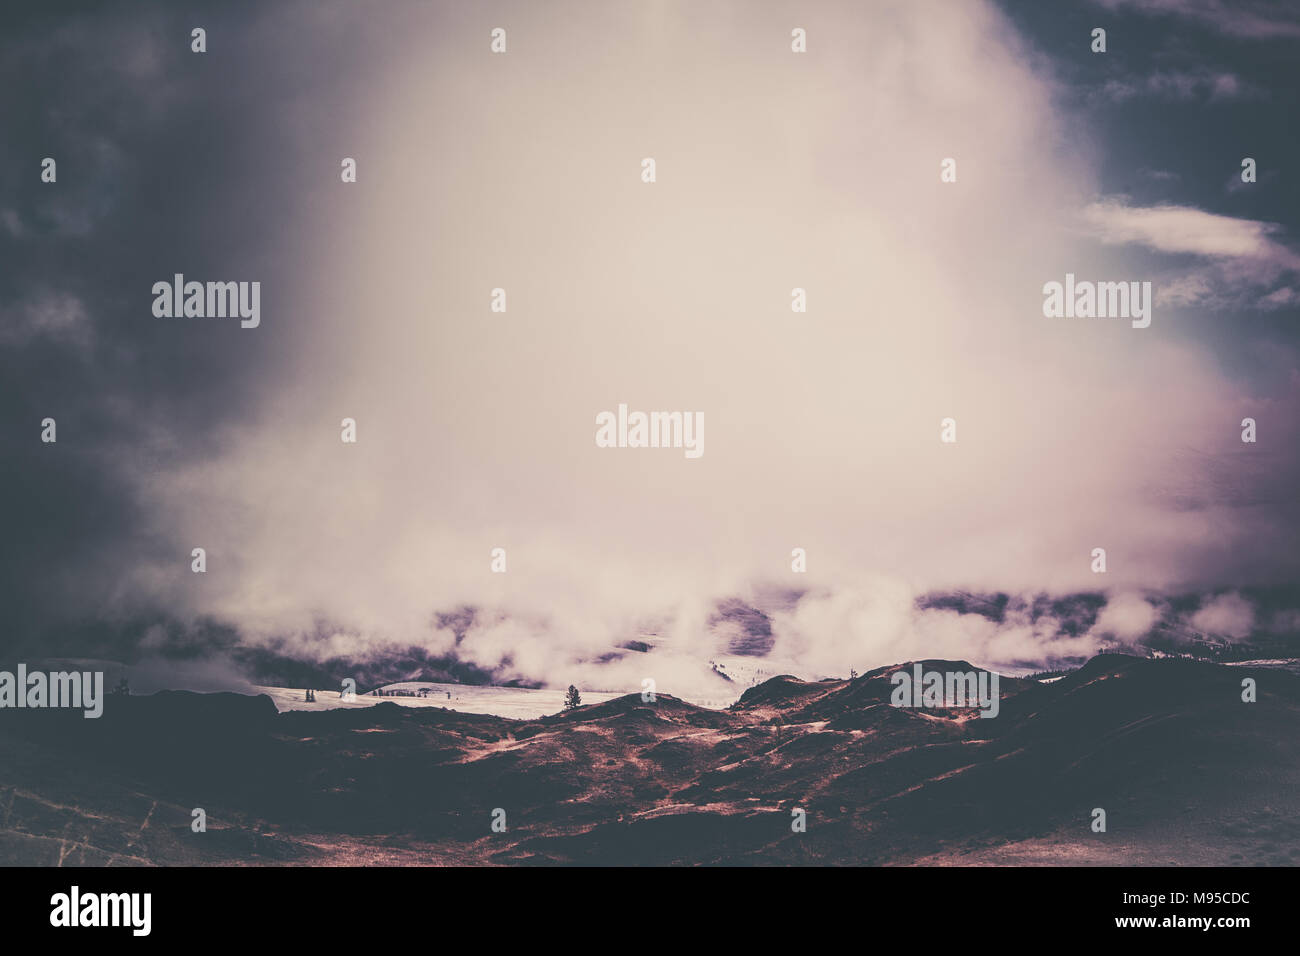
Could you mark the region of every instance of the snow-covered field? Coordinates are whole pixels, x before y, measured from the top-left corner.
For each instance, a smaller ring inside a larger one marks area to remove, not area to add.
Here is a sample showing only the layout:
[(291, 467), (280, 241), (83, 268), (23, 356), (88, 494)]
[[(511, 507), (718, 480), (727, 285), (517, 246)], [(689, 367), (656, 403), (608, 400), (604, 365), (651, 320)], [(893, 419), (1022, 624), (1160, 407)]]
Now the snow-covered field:
[(1244, 666), (1274, 668), (1287, 671), (1294, 674), (1300, 675), (1300, 659), (1292, 658), (1284, 659), (1269, 659), (1223, 662), (1226, 666)]
[[(444, 708), (461, 712), (492, 715), (518, 719), (532, 719), (563, 710), (565, 691), (560, 689), (536, 689), (425, 682), (402, 682), (384, 686), (383, 691), (408, 691), (414, 694), (427, 689), (427, 696), (379, 696), (372, 694), (357, 695), (352, 701), (344, 700), (337, 690), (316, 690), (316, 701), (306, 702), (304, 689), (261, 686), (254, 686), (254, 692), (268, 695), (279, 711), (320, 710), (367, 707), (386, 701), (402, 706)], [(625, 694), (605, 692), (580, 691), (583, 705), (602, 703)], [(690, 701), (704, 707), (722, 708), (733, 702), (733, 698), (725, 701)]]

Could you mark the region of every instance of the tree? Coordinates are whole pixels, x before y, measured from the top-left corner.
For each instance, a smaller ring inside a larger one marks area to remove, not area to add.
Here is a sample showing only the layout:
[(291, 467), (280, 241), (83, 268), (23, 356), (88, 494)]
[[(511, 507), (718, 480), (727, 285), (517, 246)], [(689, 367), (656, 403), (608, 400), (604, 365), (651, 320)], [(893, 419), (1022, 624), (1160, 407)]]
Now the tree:
[(564, 710), (571, 710), (581, 706), (581, 698), (579, 692), (575, 686), (570, 685), (566, 694), (564, 704)]

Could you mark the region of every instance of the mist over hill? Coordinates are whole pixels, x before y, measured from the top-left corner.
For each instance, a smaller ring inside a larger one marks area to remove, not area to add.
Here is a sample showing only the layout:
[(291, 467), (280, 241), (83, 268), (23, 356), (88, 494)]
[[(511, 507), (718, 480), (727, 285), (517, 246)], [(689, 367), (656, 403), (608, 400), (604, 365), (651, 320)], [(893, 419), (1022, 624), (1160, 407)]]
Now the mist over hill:
[[(66, 633), (54, 645), (68, 649), (67, 655), (121, 662), (136, 691), (179, 689), (248, 691), (253, 685), (337, 689), (350, 679), (360, 694), (393, 683), (415, 681), (457, 684), (564, 688), (568, 684), (617, 693), (636, 690), (651, 676), (663, 691), (687, 696), (737, 696), (753, 683), (780, 672), (815, 679), (869, 669), (905, 657), (961, 656), (1012, 675), (1074, 669), (1099, 652), (1233, 661), (1300, 657), (1300, 599), (1292, 588), (1246, 588), (1164, 597), (1149, 593), (1081, 592), (1063, 595), (933, 591), (914, 597), (879, 592), (771, 587), (711, 601), (693, 619), (657, 618), (609, 633), (588, 651), (574, 651), (545, 624), (534, 627), (495, 610), (463, 606), (433, 615), (424, 641), (403, 641), (336, 628), (321, 620), (310, 634), (257, 637), (207, 619), (188, 626), (176, 620), (145, 619)], [(32, 661), (50, 656), (47, 643), (29, 645)]]

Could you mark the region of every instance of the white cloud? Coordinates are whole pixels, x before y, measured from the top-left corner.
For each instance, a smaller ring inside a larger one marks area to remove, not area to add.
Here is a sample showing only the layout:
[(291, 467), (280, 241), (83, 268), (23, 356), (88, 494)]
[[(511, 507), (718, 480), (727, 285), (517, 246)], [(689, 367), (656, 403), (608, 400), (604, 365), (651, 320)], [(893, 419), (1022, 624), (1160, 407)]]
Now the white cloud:
[(1123, 641), (1132, 642), (1146, 635), (1159, 618), (1158, 610), (1151, 602), (1136, 594), (1121, 594), (1109, 599), (1106, 605), (1099, 614), (1093, 629), (1094, 633), (1101, 635), (1111, 635)]
[(81, 349), (89, 346), (93, 337), (91, 322), (84, 304), (77, 296), (64, 292), (46, 291), (31, 296), (5, 309), (0, 324), (0, 345), (21, 346), (38, 339), (45, 339)]
[(1205, 69), (1193, 71), (1171, 70), (1154, 72), (1148, 75), (1108, 80), (1100, 90), (1105, 98), (1115, 102), (1123, 102), (1136, 97), (1145, 96), (1174, 101), (1203, 100), (1212, 103), (1233, 101), (1263, 97), (1265, 93), (1234, 73)]
[(1161, 252), (1186, 253), (1212, 258), (1251, 258), (1266, 261), (1287, 269), (1300, 268), (1300, 256), (1274, 239), (1284, 229), (1278, 224), (1225, 216), (1186, 206), (1166, 205), (1148, 207), (1132, 206), (1120, 199), (1108, 198), (1090, 204), (1084, 209), (1083, 219), (1095, 237), (1108, 244), (1136, 243)]
[(1209, 300), (1214, 294), (1214, 288), (1205, 273), (1194, 273), (1178, 276), (1160, 283), (1156, 288), (1156, 305), (1174, 307), (1194, 305)]
[(1257, 303), (1258, 307), (1267, 310), (1290, 307), (1300, 303), (1300, 293), (1290, 286), (1285, 286), (1277, 289), (1261, 298)]
[(1228, 593), (1207, 601), (1190, 619), (1191, 625), (1196, 629), (1212, 636), (1240, 639), (1249, 635), (1254, 623), (1255, 613), (1254, 606), (1238, 593)]
[(11, 238), (20, 239), (25, 235), (26, 231), (20, 217), (16, 211), (11, 209), (7, 209), (0, 210), (0, 223)]
[(1197, 305), (1225, 308), (1276, 308), (1291, 304), (1287, 292), (1280, 289), (1261, 299), (1259, 291), (1300, 270), (1300, 255), (1280, 240), (1284, 229), (1276, 223), (1230, 217), (1182, 205), (1132, 206), (1124, 198), (1110, 197), (1088, 204), (1081, 213), (1084, 232), (1107, 245), (1137, 245), (1163, 254), (1197, 256), (1205, 262), (1194, 270), (1177, 272), (1156, 283), (1157, 304), (1170, 306)]
[(1300, 13), (1294, 6), (1274, 0), (1095, 0), (1099, 5), (1112, 10), (1129, 10), (1151, 15), (1173, 15), (1187, 18), (1231, 36), (1255, 39), (1300, 37)]

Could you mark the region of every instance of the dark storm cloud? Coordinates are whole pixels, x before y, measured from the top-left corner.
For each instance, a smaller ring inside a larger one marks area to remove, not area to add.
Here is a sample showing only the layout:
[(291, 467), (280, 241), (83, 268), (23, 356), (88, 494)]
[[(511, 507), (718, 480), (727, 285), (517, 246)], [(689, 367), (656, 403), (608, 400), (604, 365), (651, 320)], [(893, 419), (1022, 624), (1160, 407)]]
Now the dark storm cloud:
[[(1226, 218), (1269, 232), (1275, 251), (1264, 258), (1292, 257), (1288, 268), (1257, 282), (1258, 270), (1238, 268), (1248, 263), (1154, 254), (1149, 244), (1123, 248), (1122, 260), (1160, 277), (1165, 301), (1179, 306), (1182, 331), (1208, 344), (1229, 374), (1253, 388), (1280, 390), (1294, 369), (1294, 350), (1300, 342), (1300, 276), (1294, 266), (1300, 251), (1300, 139), (1294, 120), (1300, 109), (1300, 15), (1283, 3), (1221, 3), (1216, 0), (1107, 0), (1051, 5), (1015, 0), (1000, 3), (1032, 39), (1043, 69), (1060, 79), (1062, 104), (1075, 111), (1099, 145), (1095, 150), (1100, 198), (1141, 209), (1171, 206)], [(1258, 164), (1257, 183), (1243, 184), (1240, 176), (1242, 158), (1253, 157)], [(1091, 52), (1091, 31), (1098, 26), (1107, 30), (1107, 52)]]
[[(293, 347), (291, 330), (312, 321), (295, 308), (287, 278), (296, 270), (294, 232), (311, 228), (319, 194), (304, 184), (308, 171), (339, 162), (310, 132), (327, 126), (338, 84), (347, 82), (367, 35), (361, 16), (305, 17), (299, 4), (222, 4), (187, 12), (170, 3), (57, 5), (7, 4), (0, 42), (0, 113), (5, 119), (0, 155), (0, 426), (6, 450), (0, 492), (8, 510), (0, 552), (0, 605), (6, 609), (6, 643), (35, 646), (85, 615), (103, 622), (152, 614), (156, 609), (137, 607), (118, 587), (122, 571), (145, 558), (187, 566), (187, 553), (167, 554), (177, 544), (145, 532), (150, 503), (124, 473), (148, 473), (220, 447), (226, 428), (244, 421)], [(262, 313), (276, 316), (254, 331), (227, 320), (154, 318), (151, 285), (178, 272), (197, 280), (259, 280), (263, 290)], [(40, 442), (40, 422), (48, 416), (57, 420), (58, 443)], [(208, 53), (190, 52), (192, 27), (207, 29)], [(57, 160), (57, 183), (40, 182), (41, 161), (48, 156)]]

